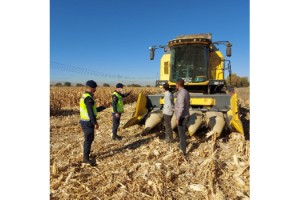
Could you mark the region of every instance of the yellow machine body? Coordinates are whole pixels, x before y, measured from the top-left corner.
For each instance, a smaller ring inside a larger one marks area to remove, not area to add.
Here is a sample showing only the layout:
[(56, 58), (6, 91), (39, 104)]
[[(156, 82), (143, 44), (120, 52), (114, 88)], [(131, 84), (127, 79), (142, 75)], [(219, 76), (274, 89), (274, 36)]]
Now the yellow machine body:
[(148, 109), (146, 107), (147, 102), (147, 98), (144, 94), (140, 93), (138, 97), (137, 104), (136, 103), (135, 113), (134, 111), (132, 118), (122, 127), (125, 128), (126, 128), (136, 124), (140, 122), (148, 113)]
[[(160, 79), (156, 81), (157, 86), (161, 86), (165, 83), (169, 84), (170, 88), (175, 88), (177, 78), (185, 80), (185, 87), (190, 93), (190, 114), (191, 116), (188, 125), (188, 134), (193, 135), (204, 122), (210, 128), (213, 133), (219, 136), (226, 124), (228, 128), (233, 129), (242, 134), (244, 133), (242, 124), (239, 117), (238, 106), (238, 99), (237, 94), (230, 95), (226, 91), (226, 81), (224, 80), (225, 60), (221, 52), (215, 45), (219, 42), (212, 42), (211, 38), (211, 34), (196, 34), (194, 35), (188, 35), (180, 36), (175, 39), (168, 42), (168, 46), (165, 46), (165, 54), (161, 57), (160, 64)], [(145, 130), (148, 131), (157, 125), (162, 119), (162, 112), (159, 108), (164, 104), (163, 95), (161, 94), (147, 96), (140, 94), (137, 101), (137, 105), (132, 118), (123, 126), (125, 128), (141, 122), (145, 117)], [(176, 127), (175, 119), (173, 114), (171, 125), (173, 129)], [(228, 41), (227, 46), (232, 47)], [(231, 47), (230, 52), (227, 56), (231, 56)], [(176, 93), (175, 95), (175, 103), (176, 101)]]

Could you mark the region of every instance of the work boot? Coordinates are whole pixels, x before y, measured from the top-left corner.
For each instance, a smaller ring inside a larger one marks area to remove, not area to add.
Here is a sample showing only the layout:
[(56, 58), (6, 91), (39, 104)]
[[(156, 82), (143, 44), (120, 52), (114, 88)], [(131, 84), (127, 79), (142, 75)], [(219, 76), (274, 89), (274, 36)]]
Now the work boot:
[(88, 164), (92, 166), (94, 166), (98, 165), (87, 157), (84, 157), (83, 162), (84, 163)]
[(113, 138), (111, 139), (116, 140), (122, 140), (122, 137), (117, 135), (115, 135), (111, 137)]

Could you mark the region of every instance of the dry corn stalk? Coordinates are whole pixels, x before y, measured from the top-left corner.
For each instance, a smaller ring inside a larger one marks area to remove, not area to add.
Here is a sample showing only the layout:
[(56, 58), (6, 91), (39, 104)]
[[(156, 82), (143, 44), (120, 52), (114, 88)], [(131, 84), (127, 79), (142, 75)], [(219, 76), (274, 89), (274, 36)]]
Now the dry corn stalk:
[[(188, 149), (189, 158), (186, 163), (179, 151), (178, 142), (167, 144), (159, 140), (156, 135), (159, 130), (154, 130), (152, 134), (142, 137), (134, 137), (144, 127), (134, 126), (119, 133), (125, 138), (117, 142), (112, 140), (110, 135), (112, 123), (110, 110), (101, 111), (99, 123), (100, 128), (95, 135), (95, 139), (92, 146), (92, 154), (96, 156), (97, 167), (81, 166), (83, 146), (83, 134), (79, 123), (79, 112), (64, 116), (53, 116), (50, 120), (50, 158), (51, 162), (50, 185), (50, 199), (57, 199), (208, 199), (250, 199), (250, 164), (249, 160), (250, 144), (239, 133), (231, 133), (227, 140), (212, 137), (206, 141), (202, 134), (193, 139), (188, 137)], [(78, 98), (83, 93), (78, 89), (69, 88), (64, 94), (64, 106), (73, 105), (69, 108), (78, 111)], [(125, 112), (122, 116), (121, 127), (131, 116), (136, 104), (125, 104)], [(106, 101), (110, 100), (110, 90), (107, 94)], [(58, 88), (55, 92), (61, 92)], [(99, 97), (104, 94), (98, 93)]]

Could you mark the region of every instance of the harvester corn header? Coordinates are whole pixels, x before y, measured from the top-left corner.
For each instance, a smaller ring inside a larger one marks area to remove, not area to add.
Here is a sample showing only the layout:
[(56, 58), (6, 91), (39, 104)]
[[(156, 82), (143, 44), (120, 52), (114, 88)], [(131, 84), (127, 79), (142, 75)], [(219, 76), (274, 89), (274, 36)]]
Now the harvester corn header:
[[(188, 134), (192, 136), (203, 124), (211, 130), (206, 136), (214, 135), (218, 138), (225, 127), (232, 131), (236, 131), (243, 134), (243, 127), (238, 114), (238, 99), (237, 94), (230, 94), (227, 90), (224, 71), (228, 69), (230, 78), (231, 72), (231, 65), (230, 60), (225, 60), (221, 52), (216, 46), (220, 44), (226, 45), (226, 56), (230, 58), (232, 44), (227, 41), (222, 41), (212, 42), (212, 35), (209, 33), (205, 34), (196, 34), (179, 36), (168, 42), (168, 45), (150, 46), (150, 60), (154, 60), (155, 50), (159, 48), (163, 48), (165, 52), (160, 61), (160, 80), (156, 80), (156, 86), (160, 86), (168, 82), (170, 88), (174, 90), (178, 79), (182, 79), (186, 82), (184, 88), (190, 92), (190, 119), (188, 123)], [(143, 133), (147, 133), (161, 122), (163, 118), (162, 107), (164, 103), (163, 98), (163, 94), (149, 95), (145, 95), (141, 93), (138, 98), (135, 110), (131, 119), (122, 128), (126, 128), (136, 124), (145, 123)], [(174, 114), (171, 121), (172, 130), (176, 128), (176, 120)], [(176, 102), (176, 93), (174, 98)], [(227, 62), (227, 67), (224, 66)]]

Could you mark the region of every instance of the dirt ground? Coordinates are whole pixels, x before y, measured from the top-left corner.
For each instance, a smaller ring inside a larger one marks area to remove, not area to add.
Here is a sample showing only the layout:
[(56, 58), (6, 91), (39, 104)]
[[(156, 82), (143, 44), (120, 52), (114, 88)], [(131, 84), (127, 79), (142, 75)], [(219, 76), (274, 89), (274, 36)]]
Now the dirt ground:
[(188, 145), (187, 150), (188, 156), (187, 160), (180, 154), (178, 137), (174, 131), (175, 143), (167, 144), (163, 139), (165, 134), (158, 127), (145, 136), (140, 135), (143, 127), (136, 125), (126, 129), (121, 128), (130, 118), (135, 107), (135, 103), (125, 105), (125, 112), (121, 119), (119, 135), (123, 136), (123, 141), (115, 141), (111, 139), (112, 118), (110, 108), (100, 112), (99, 129), (95, 133), (95, 139), (92, 145), (92, 157), (97, 163), (96, 168), (82, 163), (83, 151), (83, 133), (79, 124), (79, 113), (78, 108), (64, 108), (70, 111), (65, 115), (50, 117), (50, 199), (250, 199), (250, 163), (249, 159), (250, 149), (250, 106), (245, 104), (247, 97), (249, 103), (249, 88), (248, 92), (244, 92), (246, 96), (241, 99), (241, 117), (246, 135), (225, 131), (216, 141), (212, 138), (206, 139), (204, 135), (208, 130), (204, 127), (193, 136), (187, 139)]

